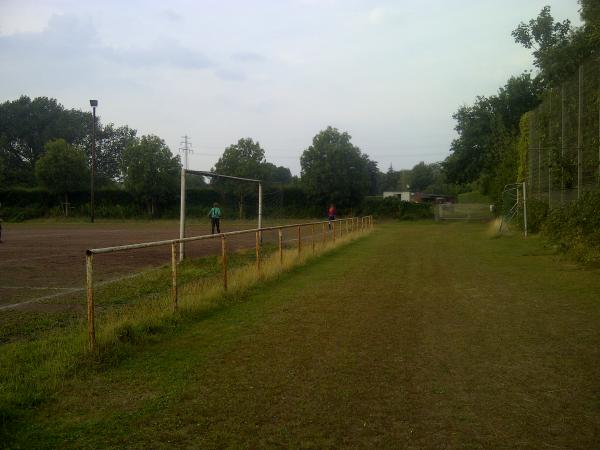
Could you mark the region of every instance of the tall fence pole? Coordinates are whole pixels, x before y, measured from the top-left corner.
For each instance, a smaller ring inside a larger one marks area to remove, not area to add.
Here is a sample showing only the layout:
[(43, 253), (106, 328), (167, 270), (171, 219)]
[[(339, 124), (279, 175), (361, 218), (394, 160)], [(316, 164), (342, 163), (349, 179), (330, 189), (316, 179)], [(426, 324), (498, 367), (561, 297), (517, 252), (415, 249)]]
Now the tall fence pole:
[(565, 179), (564, 174), (564, 159), (566, 147), (565, 140), (565, 110), (566, 106), (565, 89), (565, 84), (563, 83), (561, 90), (561, 198), (561, 204), (562, 206), (564, 203)]
[(524, 180), (523, 185), (523, 206), (524, 226), (524, 234), (526, 238), (528, 234), (527, 223), (527, 198), (526, 183)]
[(583, 65), (579, 65), (578, 90), (578, 125), (577, 152), (577, 180), (578, 178), (577, 196), (578, 200), (581, 196), (582, 188), (582, 146), (583, 142), (582, 129), (582, 121), (583, 107), (582, 103), (583, 73)]
[(336, 222), (334, 221), (332, 222), (333, 230), (332, 228), (333, 234), (333, 242), (337, 241), (336, 240)]
[(172, 242), (171, 247), (171, 254), (172, 276), (172, 306), (174, 313), (177, 309), (178, 296), (177, 277), (177, 244)]
[(301, 228), (299, 225), (297, 228), (297, 234), (298, 250), (298, 254), (302, 253), (301, 252), (301, 244), (302, 240), (301, 235)]
[(222, 235), (221, 240), (221, 249), (223, 277), (223, 286), (225, 291), (227, 291), (228, 287), (228, 272), (227, 249), (227, 244), (226, 237)]
[(87, 310), (88, 332), (88, 347), (90, 352), (94, 352), (96, 348), (95, 330), (94, 303), (93, 278), (93, 254), (89, 250), (86, 254), (86, 277), (87, 299)]

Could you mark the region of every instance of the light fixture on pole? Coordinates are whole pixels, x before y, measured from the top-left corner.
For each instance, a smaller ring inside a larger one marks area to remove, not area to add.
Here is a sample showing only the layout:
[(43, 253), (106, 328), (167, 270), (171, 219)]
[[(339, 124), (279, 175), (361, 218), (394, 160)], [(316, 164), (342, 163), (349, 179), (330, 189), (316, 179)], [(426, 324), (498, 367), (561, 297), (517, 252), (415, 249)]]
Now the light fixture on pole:
[(98, 100), (90, 100), (90, 105), (93, 111), (92, 136), (92, 154), (91, 175), (91, 179), (90, 183), (91, 187), (90, 212), (91, 216), (90, 216), (92, 224), (94, 221), (94, 190), (95, 168), (95, 139), (96, 117), (96, 108), (98, 105)]

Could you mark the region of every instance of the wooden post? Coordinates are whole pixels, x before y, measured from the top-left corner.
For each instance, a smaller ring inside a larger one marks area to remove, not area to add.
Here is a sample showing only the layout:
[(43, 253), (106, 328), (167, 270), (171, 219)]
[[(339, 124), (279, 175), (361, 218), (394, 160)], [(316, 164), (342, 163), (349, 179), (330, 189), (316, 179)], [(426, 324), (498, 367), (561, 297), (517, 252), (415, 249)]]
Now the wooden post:
[(302, 253), (301, 252), (301, 227), (299, 226), (297, 227), (297, 231), (298, 249), (298, 254)]
[(172, 275), (172, 287), (171, 291), (172, 299), (172, 304), (173, 312), (177, 311), (178, 292), (177, 285), (177, 244), (172, 242), (171, 247), (171, 253)]
[(93, 255), (89, 250), (86, 254), (86, 274), (87, 296), (87, 313), (88, 329), (89, 351), (94, 352), (96, 348), (95, 330), (94, 321), (95, 320), (94, 313), (93, 279)]
[(312, 224), (311, 235), (312, 252), (314, 255), (315, 251), (315, 227), (314, 223)]
[(278, 229), (278, 238), (279, 250), (279, 254), (280, 264), (283, 264), (283, 239), (282, 228)]
[(221, 238), (222, 261), (223, 279), (223, 286), (225, 291), (227, 291), (228, 287), (228, 271), (227, 250), (227, 246), (226, 237), (223, 235)]
[(345, 222), (346, 234), (350, 233), (349, 232), (349, 228), (348, 221), (350, 219), (346, 219)]
[(333, 234), (333, 242), (337, 241), (336, 240), (336, 223), (334, 220), (332, 223), (333, 228), (332, 232), (333, 230), (332, 236)]
[(261, 257), (260, 252), (260, 232), (256, 230), (256, 262), (257, 272), (260, 276)]

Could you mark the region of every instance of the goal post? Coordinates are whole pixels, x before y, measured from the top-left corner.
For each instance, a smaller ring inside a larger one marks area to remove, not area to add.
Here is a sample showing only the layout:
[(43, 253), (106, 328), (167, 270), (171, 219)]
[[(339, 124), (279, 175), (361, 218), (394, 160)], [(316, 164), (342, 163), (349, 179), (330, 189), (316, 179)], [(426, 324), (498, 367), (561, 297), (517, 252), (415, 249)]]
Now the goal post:
[[(262, 228), (263, 197), (262, 180), (253, 179), (219, 174), (213, 172), (190, 170), (182, 167), (181, 172), (180, 214), (180, 239), (183, 240), (185, 236), (186, 206), (186, 174), (203, 176), (204, 177), (228, 179), (237, 181), (254, 183), (258, 184), (258, 221), (257, 228), (260, 229)], [(183, 261), (185, 254), (184, 242), (180, 241), (179, 252), (179, 262)]]

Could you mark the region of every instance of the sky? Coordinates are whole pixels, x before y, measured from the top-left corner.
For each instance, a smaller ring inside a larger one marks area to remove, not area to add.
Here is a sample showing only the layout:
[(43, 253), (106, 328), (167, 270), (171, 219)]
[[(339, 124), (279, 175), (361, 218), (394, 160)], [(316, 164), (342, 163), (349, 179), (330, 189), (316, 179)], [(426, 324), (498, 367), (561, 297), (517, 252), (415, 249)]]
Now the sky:
[(510, 33), (520, 22), (535, 18), (544, 5), (550, 5), (555, 19), (568, 19), (580, 25), (577, 0), (381, 0), (220, 0), (172, 1), (0, 0), (0, 103), (24, 95), (54, 97), (67, 108), (89, 110), (89, 99), (99, 99), (97, 113), (104, 124), (128, 125), (142, 134), (158, 134), (176, 154), (184, 135), (189, 135), (194, 152), (190, 155), (189, 168), (209, 171), (227, 146), (246, 136), (259, 141), (269, 162), (289, 167), (296, 176), (300, 173), (300, 156), (316, 134), (330, 125), (351, 134), (353, 143), (378, 163), (381, 170), (410, 168), (420, 161), (433, 162), (445, 159), (455, 134), (452, 114), (460, 105), (472, 103), (477, 95), (492, 95), (512, 76), (532, 68), (531, 52), (515, 44)]

